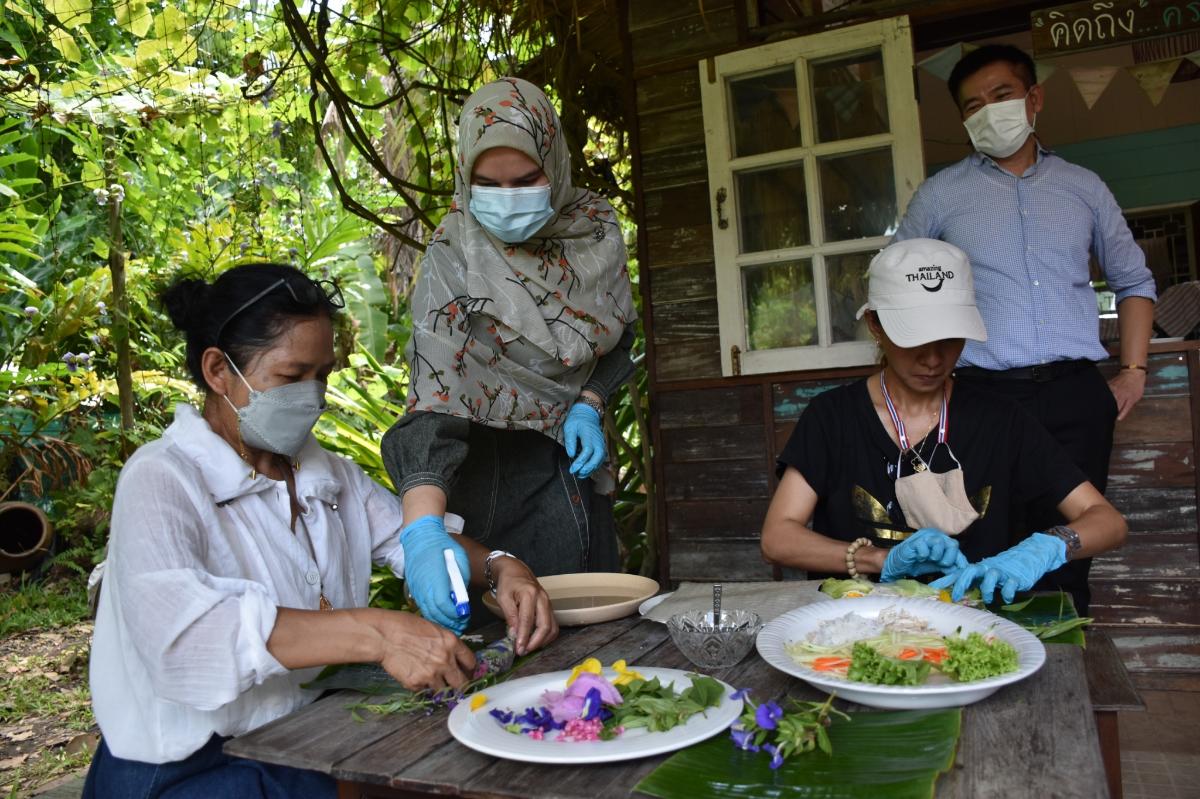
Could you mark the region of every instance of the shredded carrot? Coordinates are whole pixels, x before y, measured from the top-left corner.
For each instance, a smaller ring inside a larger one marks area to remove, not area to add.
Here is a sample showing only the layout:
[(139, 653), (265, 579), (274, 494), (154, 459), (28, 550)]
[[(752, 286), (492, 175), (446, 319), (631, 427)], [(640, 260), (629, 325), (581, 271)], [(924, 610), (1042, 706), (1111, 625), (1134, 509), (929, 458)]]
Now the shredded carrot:
[(948, 653), (946, 648), (942, 647), (940, 648), (927, 648), (923, 650), (923, 659), (933, 664), (940, 664), (947, 658)]
[(911, 648), (906, 648), (899, 653), (898, 658), (901, 660), (908, 660), (917, 659), (922, 657), (922, 652), (919, 650)]
[(834, 656), (827, 657), (819, 657), (813, 660), (811, 664), (813, 669), (817, 671), (847, 671), (851, 663), (849, 658)]

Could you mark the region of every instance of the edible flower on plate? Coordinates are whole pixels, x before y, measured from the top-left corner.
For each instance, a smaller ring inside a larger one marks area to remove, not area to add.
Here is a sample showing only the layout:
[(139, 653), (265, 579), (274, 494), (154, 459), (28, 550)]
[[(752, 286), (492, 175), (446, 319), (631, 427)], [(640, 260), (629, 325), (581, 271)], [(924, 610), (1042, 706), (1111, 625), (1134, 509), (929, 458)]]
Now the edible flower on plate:
[(531, 739), (577, 742), (612, 740), (631, 727), (644, 727), (650, 732), (661, 732), (686, 723), (691, 716), (721, 704), (723, 689), (718, 681), (706, 676), (690, 674), (692, 685), (676, 692), (673, 682), (663, 685), (659, 679), (647, 680), (621, 659), (612, 665), (613, 677), (606, 676), (598, 660), (590, 658), (573, 669), (562, 691), (546, 690), (541, 695), (539, 705), (517, 713), (508, 709), (493, 708), (489, 714), (510, 733), (527, 735)]

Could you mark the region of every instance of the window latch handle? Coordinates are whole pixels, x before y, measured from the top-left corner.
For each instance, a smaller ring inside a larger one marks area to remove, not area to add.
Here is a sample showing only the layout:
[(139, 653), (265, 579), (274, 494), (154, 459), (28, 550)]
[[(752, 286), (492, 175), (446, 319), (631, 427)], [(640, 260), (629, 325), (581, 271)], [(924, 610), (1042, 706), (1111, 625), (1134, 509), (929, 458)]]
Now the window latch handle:
[(729, 220), (723, 216), (723, 205), (728, 196), (726, 188), (722, 187), (717, 190), (715, 197), (716, 203), (717, 224), (720, 229), (727, 229), (729, 225)]

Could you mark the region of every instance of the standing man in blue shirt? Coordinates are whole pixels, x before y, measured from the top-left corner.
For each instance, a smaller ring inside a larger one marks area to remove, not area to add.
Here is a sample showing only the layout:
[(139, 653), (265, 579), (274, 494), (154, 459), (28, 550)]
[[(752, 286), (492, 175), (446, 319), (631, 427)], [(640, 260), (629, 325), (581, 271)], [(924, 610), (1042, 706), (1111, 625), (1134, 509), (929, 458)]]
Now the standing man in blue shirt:
[[(964, 56), (952, 71), (948, 85), (976, 151), (926, 180), (913, 197), (894, 239), (938, 238), (965, 250), (973, 267), (977, 304), (989, 335), (986, 342), (967, 341), (955, 377), (1013, 397), (1037, 417), (1101, 492), (1105, 491), (1115, 421), (1124, 418), (1143, 395), (1156, 292), (1154, 280), (1110, 191), (1095, 173), (1061, 159), (1038, 141), (1033, 127), (1045, 101), (1032, 59), (1018, 47), (988, 44)], [(1109, 357), (1099, 338), (1096, 296), (1089, 282), (1092, 253), (1102, 267), (1109, 289), (1116, 293), (1120, 335), (1120, 371), (1106, 383), (1094, 363)], [(1062, 588), (1074, 594), (1081, 613), (1087, 613), (1089, 559), (1079, 559), (1046, 576), (1037, 588)], [(1052, 507), (1023, 522), (1020, 536), (1062, 523)]]

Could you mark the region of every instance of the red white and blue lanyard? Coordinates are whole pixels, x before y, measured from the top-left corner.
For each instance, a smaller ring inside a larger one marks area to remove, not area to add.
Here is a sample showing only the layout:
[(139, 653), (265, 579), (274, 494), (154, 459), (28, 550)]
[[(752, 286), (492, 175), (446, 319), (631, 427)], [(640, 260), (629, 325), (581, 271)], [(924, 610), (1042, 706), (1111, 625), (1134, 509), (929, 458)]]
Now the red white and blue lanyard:
[[(899, 440), (901, 456), (911, 448), (904, 424), (899, 415), (888, 392), (883, 370), (880, 374), (880, 386), (883, 397), (897, 434)], [(943, 392), (938, 429), (937, 444), (946, 444), (948, 425), (948, 409), (945, 388)]]

